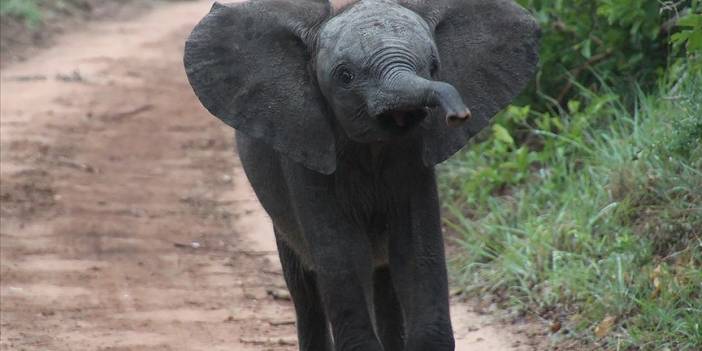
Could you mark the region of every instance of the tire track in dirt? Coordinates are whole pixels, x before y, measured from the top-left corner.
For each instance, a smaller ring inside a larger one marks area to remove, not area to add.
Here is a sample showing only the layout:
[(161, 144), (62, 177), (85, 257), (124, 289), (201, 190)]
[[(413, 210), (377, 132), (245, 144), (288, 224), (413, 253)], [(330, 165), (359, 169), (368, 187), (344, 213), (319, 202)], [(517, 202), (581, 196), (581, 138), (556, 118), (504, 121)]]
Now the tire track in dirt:
[[(1, 189), (0, 260), (1, 350), (243, 350), (295, 350), (294, 313), (289, 301), (270, 296), (284, 287), (269, 222), (255, 200), (234, 154), (233, 131), (206, 114), (194, 97), (182, 72), (181, 55), (185, 36), (209, 8), (208, 0), (163, 6), (135, 20), (89, 24), (83, 32), (66, 35), (52, 48), (27, 61), (1, 70)], [(520, 339), (493, 326), (487, 320), (470, 313), (465, 305), (453, 306), (459, 350), (504, 350), (520, 343)], [(47, 79), (22, 79), (41, 76)]]

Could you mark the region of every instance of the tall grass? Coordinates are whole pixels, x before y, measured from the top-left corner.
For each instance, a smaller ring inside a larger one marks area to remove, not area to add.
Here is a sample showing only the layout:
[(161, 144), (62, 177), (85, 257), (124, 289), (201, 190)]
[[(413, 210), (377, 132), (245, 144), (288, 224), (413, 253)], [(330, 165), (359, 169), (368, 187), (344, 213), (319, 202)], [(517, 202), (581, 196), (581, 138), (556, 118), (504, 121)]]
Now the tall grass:
[[(451, 265), (453, 277), (470, 292), (476, 294), (490, 293), (502, 298), (503, 304), (564, 323), (565, 329), (584, 342), (597, 342), (607, 349), (676, 350), (701, 350), (702, 343), (702, 75), (696, 74), (679, 81), (671, 94), (670, 88), (649, 96), (638, 91), (638, 105), (633, 109), (620, 105), (618, 96), (606, 91), (595, 94), (580, 86), (580, 100), (569, 103), (569, 113), (533, 113), (527, 108), (512, 107), (499, 118), (487, 138), (461, 154), (441, 169), (441, 187), (448, 215), (446, 225), (454, 231), (462, 253), (454, 257)], [(514, 139), (525, 140), (519, 146)]]

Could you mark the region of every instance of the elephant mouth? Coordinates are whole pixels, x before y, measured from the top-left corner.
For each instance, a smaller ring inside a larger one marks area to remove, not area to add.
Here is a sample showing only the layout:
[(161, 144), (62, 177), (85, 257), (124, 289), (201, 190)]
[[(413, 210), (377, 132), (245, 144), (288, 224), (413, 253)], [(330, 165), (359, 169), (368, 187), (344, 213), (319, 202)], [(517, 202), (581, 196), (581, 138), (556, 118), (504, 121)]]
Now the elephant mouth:
[(428, 113), (427, 108), (419, 108), (415, 109), (404, 109), (390, 110), (382, 113), (377, 116), (376, 119), (380, 124), (383, 129), (394, 132), (403, 132), (408, 131), (420, 123), (423, 119), (427, 117)]

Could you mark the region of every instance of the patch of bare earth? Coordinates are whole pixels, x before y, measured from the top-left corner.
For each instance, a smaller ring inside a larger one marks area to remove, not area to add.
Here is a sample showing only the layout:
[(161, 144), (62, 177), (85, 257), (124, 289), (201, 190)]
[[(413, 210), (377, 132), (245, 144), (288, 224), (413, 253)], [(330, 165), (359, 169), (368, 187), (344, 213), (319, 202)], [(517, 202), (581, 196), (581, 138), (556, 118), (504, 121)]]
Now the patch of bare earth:
[[(132, 20), (91, 24), (85, 29), (58, 38), (56, 46), (1, 71), (0, 170), (0, 275), (0, 350), (121, 350), (287, 350), (296, 350), (293, 308), (286, 295), (269, 222), (250, 191), (234, 153), (233, 131), (205, 113), (186, 82), (181, 63), (182, 47), (186, 35), (209, 8), (209, 0), (165, 5)], [(470, 311), (468, 305), (454, 304), (458, 350), (529, 350), (529, 341)], [(45, 79), (23, 79), (39, 75)]]

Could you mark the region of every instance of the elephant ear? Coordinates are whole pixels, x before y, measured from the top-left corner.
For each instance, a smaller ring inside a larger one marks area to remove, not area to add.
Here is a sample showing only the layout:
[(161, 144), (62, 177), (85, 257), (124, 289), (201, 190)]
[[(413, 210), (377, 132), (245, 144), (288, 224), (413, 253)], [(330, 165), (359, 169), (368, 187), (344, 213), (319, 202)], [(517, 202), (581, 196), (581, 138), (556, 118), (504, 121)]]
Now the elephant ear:
[(489, 124), (490, 118), (510, 103), (528, 83), (536, 71), (538, 60), (538, 46), (540, 31), (533, 17), (524, 9), (511, 0), (441, 0), (437, 1), (401, 0), (401, 4), (420, 14), (435, 29), (434, 34), (441, 62), (438, 79), (451, 84), (458, 89), (473, 117), (460, 128), (451, 128), (440, 122), (442, 118), (433, 118), (424, 138), (424, 160), (427, 165), (433, 165), (444, 161), (464, 146), (468, 140)]
[(185, 45), (184, 62), (187, 75), (191, 85), (202, 104), (216, 117), (250, 137), (261, 139), (282, 154), (312, 170), (327, 174), (335, 171), (335, 140), (331, 125), (325, 114), (325, 104), (308, 66), (316, 30), (329, 14), (329, 5), (324, 1), (301, 0), (295, 1), (273, 0), (253, 0), (251, 1), (224, 5), (216, 3), (206, 17), (196, 26)]

